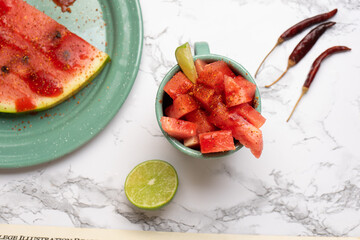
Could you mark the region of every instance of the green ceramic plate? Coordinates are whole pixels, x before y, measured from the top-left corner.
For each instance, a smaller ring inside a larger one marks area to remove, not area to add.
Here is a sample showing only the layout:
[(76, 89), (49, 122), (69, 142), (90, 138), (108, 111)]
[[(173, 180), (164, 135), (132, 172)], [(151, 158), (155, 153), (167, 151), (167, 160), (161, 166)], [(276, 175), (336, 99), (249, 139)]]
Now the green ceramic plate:
[(118, 111), (126, 99), (132, 87), (138, 72), (142, 50), (143, 32), (142, 19), (140, 5), (137, 0), (77, 0), (71, 8), (72, 13), (62, 13), (59, 7), (55, 8), (55, 4), (50, 0), (27, 0), (27, 2), (49, 15), (100, 49), (107, 52), (112, 60), (91, 84), (67, 101), (51, 109), (32, 115), (21, 115), (17, 116), (0, 114), (0, 168), (14, 168), (30, 166), (50, 161), (69, 153), (87, 142), (103, 129)]

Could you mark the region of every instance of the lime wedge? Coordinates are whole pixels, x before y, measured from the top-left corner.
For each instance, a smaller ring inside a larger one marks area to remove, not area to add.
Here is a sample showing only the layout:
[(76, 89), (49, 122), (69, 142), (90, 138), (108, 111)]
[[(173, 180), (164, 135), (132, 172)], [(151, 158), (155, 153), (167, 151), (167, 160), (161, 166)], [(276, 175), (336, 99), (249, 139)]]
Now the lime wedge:
[(125, 193), (129, 201), (137, 207), (143, 209), (157, 209), (169, 203), (176, 193), (178, 185), (178, 177), (174, 168), (167, 162), (160, 160), (148, 160), (138, 165), (130, 172), (125, 181)]
[(178, 63), (181, 69), (188, 78), (194, 83), (196, 83), (197, 75), (197, 74), (194, 62), (189, 43), (185, 43), (177, 48), (175, 52), (175, 56)]

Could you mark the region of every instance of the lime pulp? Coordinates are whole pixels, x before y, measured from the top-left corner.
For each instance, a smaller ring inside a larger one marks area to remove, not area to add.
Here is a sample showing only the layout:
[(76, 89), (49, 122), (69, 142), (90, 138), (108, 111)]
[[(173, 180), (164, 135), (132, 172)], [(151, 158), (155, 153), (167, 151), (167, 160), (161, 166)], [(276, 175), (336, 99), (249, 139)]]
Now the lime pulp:
[(165, 205), (171, 201), (177, 191), (178, 183), (178, 178), (177, 173), (173, 166), (162, 160), (148, 160), (137, 165), (128, 175), (125, 182), (125, 193), (129, 201), (137, 207), (143, 209), (157, 209)]

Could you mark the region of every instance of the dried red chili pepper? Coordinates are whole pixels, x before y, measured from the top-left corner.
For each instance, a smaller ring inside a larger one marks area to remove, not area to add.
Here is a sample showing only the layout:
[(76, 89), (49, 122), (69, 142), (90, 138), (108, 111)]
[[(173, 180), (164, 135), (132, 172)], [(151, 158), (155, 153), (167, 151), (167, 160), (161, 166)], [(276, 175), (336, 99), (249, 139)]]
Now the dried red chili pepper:
[(337, 12), (337, 9), (332, 10), (332, 11), (314, 16), (306, 19), (294, 25), (281, 34), (277, 41), (275, 45), (265, 57), (260, 64), (255, 74), (255, 78), (260, 68), (266, 59), (275, 48), (282, 43), (300, 33), (307, 28), (316, 24), (327, 20), (334, 16)]
[(309, 89), (310, 86), (313, 81), (315, 76), (318, 71), (323, 60), (329, 56), (335, 53), (347, 51), (350, 51), (351, 49), (345, 46), (335, 46), (326, 50), (315, 59), (307, 76), (307, 78), (303, 85), (302, 90), (302, 92), (293, 109), (287, 121), (289, 121), (295, 110), (302, 97), (306, 94)]
[(298, 44), (290, 55), (288, 61), (288, 65), (286, 69), (280, 77), (272, 83), (268, 85), (264, 86), (267, 88), (270, 87), (280, 80), (290, 68), (297, 64), (310, 50), (314, 45), (316, 42), (325, 31), (332, 26), (335, 25), (335, 22), (327, 22), (322, 24), (321, 24), (316, 27), (309, 32)]

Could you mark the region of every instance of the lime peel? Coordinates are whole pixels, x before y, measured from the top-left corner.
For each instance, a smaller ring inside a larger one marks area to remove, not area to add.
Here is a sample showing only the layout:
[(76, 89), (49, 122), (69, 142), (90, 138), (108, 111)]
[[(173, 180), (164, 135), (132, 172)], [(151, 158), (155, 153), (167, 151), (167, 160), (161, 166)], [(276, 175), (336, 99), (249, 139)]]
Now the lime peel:
[(185, 75), (195, 84), (198, 77), (196, 69), (191, 51), (190, 45), (187, 41), (186, 43), (178, 47), (175, 52), (175, 56), (178, 63), (178, 64)]

